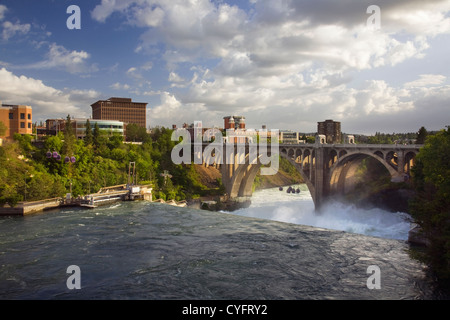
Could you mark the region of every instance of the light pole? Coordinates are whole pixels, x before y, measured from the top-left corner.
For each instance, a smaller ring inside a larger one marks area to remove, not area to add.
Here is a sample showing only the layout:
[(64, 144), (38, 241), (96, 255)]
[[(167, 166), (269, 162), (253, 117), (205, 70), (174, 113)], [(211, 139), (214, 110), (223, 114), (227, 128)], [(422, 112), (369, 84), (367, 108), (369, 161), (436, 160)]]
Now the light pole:
[(164, 177), (164, 185), (166, 185), (167, 179), (167, 177), (172, 178), (172, 174), (171, 176), (167, 170), (164, 170), (164, 173), (161, 173), (160, 176)]

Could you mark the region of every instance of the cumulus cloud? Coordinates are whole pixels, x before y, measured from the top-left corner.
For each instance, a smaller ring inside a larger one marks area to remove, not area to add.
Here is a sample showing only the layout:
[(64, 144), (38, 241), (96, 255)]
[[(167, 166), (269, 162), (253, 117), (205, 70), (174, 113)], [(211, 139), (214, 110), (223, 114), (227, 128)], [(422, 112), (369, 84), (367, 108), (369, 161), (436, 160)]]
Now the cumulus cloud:
[(169, 92), (165, 91), (159, 93), (160, 99), (160, 104), (149, 109), (147, 114), (149, 126), (159, 125), (170, 126), (173, 124), (180, 126), (184, 123), (194, 123), (194, 121), (201, 121), (205, 124), (209, 125), (213, 125), (217, 119), (217, 114), (213, 113), (200, 103), (183, 103), (177, 99), (174, 95)]
[[(145, 28), (135, 52), (160, 50), (167, 64), (169, 81), (172, 88), (181, 90), (176, 93), (162, 93), (161, 104), (152, 110), (152, 116), (170, 122), (167, 110), (183, 110), (187, 106), (193, 106), (202, 113), (215, 112), (218, 120), (223, 115), (240, 112), (249, 119), (253, 116), (261, 122), (275, 122), (279, 126), (294, 126), (309, 123), (309, 128), (326, 117), (349, 122), (359, 128), (357, 119), (377, 119), (392, 123), (391, 118), (408, 119), (421, 112), (424, 101), (439, 101), (440, 107), (449, 96), (436, 100), (439, 90), (418, 90), (417, 88), (433, 85), (441, 89), (445, 87), (446, 78), (429, 75), (396, 87), (390, 85), (387, 80), (369, 80), (359, 84), (357, 89), (351, 86), (352, 74), (397, 66), (414, 59), (424, 59), (430, 48), (430, 41), (439, 35), (450, 35), (450, 2), (445, 0), (392, 0), (369, 1), (349, 0), (286, 1), (250, 0), (248, 11), (221, 1), (215, 2), (207, 0), (189, 1), (139, 0), (103, 1), (92, 11), (92, 18), (104, 22), (114, 13), (120, 13), (130, 25)], [(367, 6), (377, 4), (381, 9), (381, 27), (378, 31), (367, 27)], [(186, 65), (192, 66), (189, 72), (182, 73), (179, 68)]]
[(0, 99), (2, 103), (30, 105), (33, 109), (33, 119), (37, 121), (57, 117), (65, 117), (69, 114), (78, 117), (88, 117), (91, 111), (87, 108), (92, 102), (92, 101), (99, 98), (100, 94), (94, 90), (69, 90), (71, 89), (59, 90), (46, 85), (40, 80), (24, 76), (18, 76), (4, 68), (0, 68)]

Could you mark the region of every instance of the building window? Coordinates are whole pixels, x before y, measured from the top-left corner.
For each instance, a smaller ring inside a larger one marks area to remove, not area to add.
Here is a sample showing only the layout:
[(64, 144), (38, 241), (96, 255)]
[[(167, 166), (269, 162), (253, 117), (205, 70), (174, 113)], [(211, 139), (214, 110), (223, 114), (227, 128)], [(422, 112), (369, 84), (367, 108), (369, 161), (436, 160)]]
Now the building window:
[(25, 119), (25, 113), (20, 113), (20, 119)]
[(25, 128), (25, 122), (20, 122), (20, 128)]
[(30, 123), (28, 123), (28, 129), (31, 129), (32, 128), (32, 124)]
[(9, 113), (9, 118), (10, 120), (14, 119), (13, 113)]
[(31, 121), (31, 114), (28, 114), (27, 116), (29, 121), (30, 119)]

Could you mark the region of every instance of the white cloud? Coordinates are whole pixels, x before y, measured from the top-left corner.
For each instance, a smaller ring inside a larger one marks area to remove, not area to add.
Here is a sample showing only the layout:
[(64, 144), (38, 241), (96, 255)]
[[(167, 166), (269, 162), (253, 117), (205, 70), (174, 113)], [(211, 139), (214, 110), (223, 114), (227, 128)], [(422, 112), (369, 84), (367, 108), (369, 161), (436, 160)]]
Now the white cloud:
[(140, 7), (133, 7), (132, 14), (133, 18), (131, 19), (130, 23), (140, 26), (156, 27), (161, 25), (165, 14), (163, 10), (159, 7), (154, 8), (148, 7), (138, 8)]
[(170, 72), (168, 79), (169, 82), (171, 82), (171, 87), (185, 88), (188, 84), (188, 82), (178, 74), (175, 72)]
[(2, 34), (2, 39), (7, 40), (19, 33), (20, 34), (26, 34), (30, 31), (31, 25), (29, 24), (20, 24), (19, 22), (15, 23), (11, 23), (10, 21), (5, 21), (2, 25), (3, 29)]
[(127, 84), (122, 84), (118, 82), (117, 82), (113, 84), (109, 87), (115, 90), (126, 90), (130, 89), (130, 86)]
[[(266, 0), (252, 0), (247, 12), (234, 5), (218, 1), (111, 0), (104, 0), (91, 12), (94, 19), (104, 21), (115, 12), (123, 15), (128, 24), (146, 28), (135, 51), (140, 53), (160, 51), (168, 66), (168, 79), (173, 89), (180, 92), (161, 94), (161, 104), (152, 111), (152, 116), (163, 122), (186, 113), (187, 106), (193, 106), (204, 114), (215, 112), (215, 118), (220, 120), (222, 115), (240, 112), (250, 120), (254, 116), (256, 126), (258, 121), (293, 128), (301, 124), (311, 123), (330, 118), (350, 122), (358, 128), (358, 119), (372, 118), (393, 124), (393, 119), (413, 119), (413, 115), (421, 113), (419, 101), (436, 101), (439, 90), (417, 90), (417, 87), (435, 86), (442, 89), (447, 78), (425, 75), (419, 79), (396, 87), (390, 85), (388, 80), (371, 80), (352, 88), (350, 83), (353, 74), (380, 69), (395, 68), (406, 62), (425, 58), (430, 49), (430, 39), (450, 33), (450, 2), (446, 0), (397, 0), (380, 0), (375, 3), (381, 7), (381, 29), (374, 31), (366, 26), (368, 4), (357, 0), (278, 1)], [(416, 119), (411, 125), (416, 126), (421, 119)], [(192, 66), (189, 74), (186, 65)]]
[(24, 68), (39, 69), (61, 69), (73, 74), (96, 72), (99, 69), (94, 65), (89, 65), (86, 61), (90, 58), (90, 54), (85, 51), (78, 51), (74, 50), (70, 51), (63, 46), (53, 43), (49, 45), (49, 50), (46, 55), (46, 59), (42, 61), (28, 65), (20, 66)]
[(171, 82), (184, 82), (185, 80), (176, 73), (175, 72), (171, 72), (169, 75), (168, 81), (169, 80)]
[(405, 89), (406, 88), (423, 87), (430, 86), (436, 86), (440, 85), (444, 83), (446, 79), (446, 76), (442, 75), (434, 74), (422, 74), (424, 75), (420, 75), (420, 79), (415, 80), (404, 84)]
[(65, 117), (69, 114), (76, 117), (88, 117), (90, 113), (89, 106), (94, 100), (99, 98), (100, 94), (94, 90), (69, 90), (71, 89), (59, 90), (46, 85), (40, 80), (23, 76), (18, 76), (9, 71), (4, 68), (0, 68), (0, 100), (4, 103), (30, 105), (33, 109), (33, 117), (34, 121), (44, 120), (48, 118), (61, 117)]
[(5, 14), (8, 10), (6, 6), (2, 5), (0, 5), (0, 20), (1, 22), (4, 18)]
[(184, 123), (192, 123), (195, 121), (202, 121), (205, 123), (212, 123), (217, 115), (213, 115), (203, 104), (197, 103), (189, 103), (185, 104), (180, 102), (174, 95), (166, 91), (160, 93), (160, 104), (148, 110), (147, 115), (150, 126), (163, 125), (168, 127), (174, 124), (181, 125)]

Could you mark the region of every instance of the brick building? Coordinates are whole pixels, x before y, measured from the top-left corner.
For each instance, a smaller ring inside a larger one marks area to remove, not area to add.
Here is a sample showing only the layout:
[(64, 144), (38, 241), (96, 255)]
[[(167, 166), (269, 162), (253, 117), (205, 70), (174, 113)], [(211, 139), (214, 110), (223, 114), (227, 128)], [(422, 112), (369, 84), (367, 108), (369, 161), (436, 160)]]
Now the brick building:
[(230, 129), (240, 129), (244, 130), (245, 128), (245, 117), (243, 116), (226, 116), (228, 117), (224, 117), (224, 128), (225, 130)]
[(1, 136), (0, 137), (8, 140), (12, 139), (15, 133), (24, 134), (32, 134), (32, 107), (24, 105), (12, 105), (0, 104), (0, 121), (5, 125), (7, 129), (5, 135)]
[(128, 98), (116, 98), (112, 97), (107, 100), (100, 100), (91, 105), (92, 109), (92, 118), (98, 120), (115, 120), (123, 122), (127, 124), (133, 123), (138, 125), (144, 128), (147, 126), (146, 119), (146, 109), (147, 103), (136, 102), (132, 102), (132, 99)]
[(318, 129), (317, 131), (319, 135), (325, 135), (326, 137), (326, 142), (330, 144), (338, 144), (342, 143), (341, 123), (331, 120), (327, 120), (323, 122), (318, 122)]

